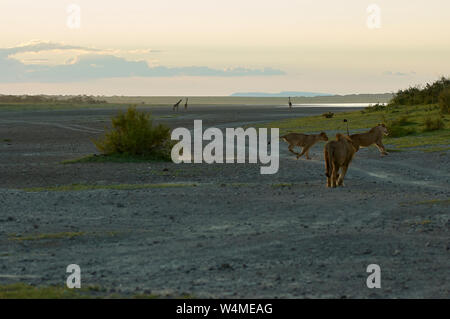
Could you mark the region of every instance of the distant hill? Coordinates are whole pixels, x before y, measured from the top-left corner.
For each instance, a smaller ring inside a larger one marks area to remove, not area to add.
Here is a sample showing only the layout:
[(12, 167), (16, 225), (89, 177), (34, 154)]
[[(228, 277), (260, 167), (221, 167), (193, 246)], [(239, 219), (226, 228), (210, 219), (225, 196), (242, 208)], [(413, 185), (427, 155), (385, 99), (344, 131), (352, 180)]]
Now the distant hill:
[(330, 96), (333, 94), (323, 93), (306, 92), (296, 91), (285, 91), (277, 93), (253, 92), (240, 92), (231, 94), (231, 96), (240, 97), (307, 97), (326, 96)]

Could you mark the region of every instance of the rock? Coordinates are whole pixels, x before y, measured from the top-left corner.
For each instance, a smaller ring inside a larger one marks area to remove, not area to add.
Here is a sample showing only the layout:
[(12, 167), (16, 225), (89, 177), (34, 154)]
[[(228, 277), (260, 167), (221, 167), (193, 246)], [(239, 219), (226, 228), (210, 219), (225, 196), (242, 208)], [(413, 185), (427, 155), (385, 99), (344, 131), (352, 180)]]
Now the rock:
[(226, 263), (222, 264), (219, 268), (219, 270), (234, 270), (234, 269), (230, 264)]

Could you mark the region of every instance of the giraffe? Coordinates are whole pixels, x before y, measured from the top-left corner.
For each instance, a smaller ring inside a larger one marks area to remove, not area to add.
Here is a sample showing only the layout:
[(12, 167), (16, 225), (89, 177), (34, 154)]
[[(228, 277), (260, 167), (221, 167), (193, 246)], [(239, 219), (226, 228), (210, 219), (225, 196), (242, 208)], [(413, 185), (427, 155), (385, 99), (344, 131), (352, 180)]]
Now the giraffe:
[(182, 100), (181, 98), (178, 102), (173, 105), (173, 109), (175, 112), (175, 109), (178, 111), (179, 104), (183, 101)]

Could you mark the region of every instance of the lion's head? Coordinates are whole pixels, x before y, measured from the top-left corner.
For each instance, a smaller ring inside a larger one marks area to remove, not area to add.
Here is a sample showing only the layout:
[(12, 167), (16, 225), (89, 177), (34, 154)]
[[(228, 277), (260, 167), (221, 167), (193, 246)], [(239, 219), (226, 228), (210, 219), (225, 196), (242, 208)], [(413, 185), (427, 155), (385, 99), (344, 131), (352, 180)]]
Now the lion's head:
[(328, 141), (328, 137), (325, 132), (322, 132), (318, 135), (320, 136), (320, 140), (324, 141)]
[(377, 127), (381, 132), (382, 134), (388, 136), (386, 135), (390, 135), (389, 134), (388, 130), (385, 124), (383, 123), (379, 123)]

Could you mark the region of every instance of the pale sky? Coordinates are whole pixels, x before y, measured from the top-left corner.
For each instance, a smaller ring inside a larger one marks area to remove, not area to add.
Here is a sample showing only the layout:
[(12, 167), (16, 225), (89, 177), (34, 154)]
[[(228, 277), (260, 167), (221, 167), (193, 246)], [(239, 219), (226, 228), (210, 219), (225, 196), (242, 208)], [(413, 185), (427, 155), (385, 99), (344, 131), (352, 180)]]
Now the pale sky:
[[(235, 92), (250, 92), (309, 91), (341, 94), (390, 92), (411, 85), (434, 81), (441, 75), (450, 76), (450, 0), (384, 0), (374, 1), (352, 0), (127, 0), (66, 1), (62, 0), (0, 0), (0, 94), (40, 94), (151, 95), (228, 95)], [(77, 5), (80, 10), (78, 27)]]

